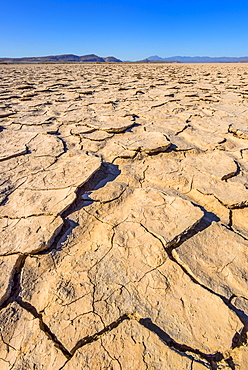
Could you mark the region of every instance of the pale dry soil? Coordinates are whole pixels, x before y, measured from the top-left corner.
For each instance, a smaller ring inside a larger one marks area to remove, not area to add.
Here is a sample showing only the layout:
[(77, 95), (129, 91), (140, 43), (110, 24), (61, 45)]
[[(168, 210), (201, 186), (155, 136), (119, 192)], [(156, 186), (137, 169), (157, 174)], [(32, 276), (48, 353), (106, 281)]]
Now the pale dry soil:
[(162, 370), (247, 369), (248, 289), (248, 66), (244, 64), (183, 65), (177, 64), (86, 64), (82, 65), (6, 65), (0, 66), (0, 222), (1, 226), (0, 247), (0, 369), (33, 370), (86, 370)]

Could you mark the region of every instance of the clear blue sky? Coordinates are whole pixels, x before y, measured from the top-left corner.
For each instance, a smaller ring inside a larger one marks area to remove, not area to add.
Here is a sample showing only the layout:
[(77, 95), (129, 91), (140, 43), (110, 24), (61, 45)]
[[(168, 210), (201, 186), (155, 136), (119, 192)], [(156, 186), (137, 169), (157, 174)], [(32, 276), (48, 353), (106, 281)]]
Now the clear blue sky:
[(0, 35), (0, 57), (40, 56), (62, 54), (71, 54), (82, 55), (94, 53), (100, 56), (107, 56), (112, 55), (123, 60), (137, 60), (154, 55), (165, 57), (179, 55), (196, 56), (248, 56), (248, 0), (161, 0), (126, 0), (104, 1), (96, 0), (90, 1), (76, 0), (1, 0)]

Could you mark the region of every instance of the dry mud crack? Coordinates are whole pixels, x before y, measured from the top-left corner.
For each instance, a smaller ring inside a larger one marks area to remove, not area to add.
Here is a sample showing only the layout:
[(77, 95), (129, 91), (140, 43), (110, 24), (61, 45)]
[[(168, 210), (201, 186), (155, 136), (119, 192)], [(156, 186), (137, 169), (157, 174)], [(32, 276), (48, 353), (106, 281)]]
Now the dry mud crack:
[(173, 65), (84, 64), (80, 65), (1, 65), (0, 110), (0, 225), (1, 229), (0, 246), (0, 369), (79, 370), (121, 369), (162, 370), (246, 369), (248, 361), (247, 335), (248, 325), (248, 252), (248, 131), (247, 64)]

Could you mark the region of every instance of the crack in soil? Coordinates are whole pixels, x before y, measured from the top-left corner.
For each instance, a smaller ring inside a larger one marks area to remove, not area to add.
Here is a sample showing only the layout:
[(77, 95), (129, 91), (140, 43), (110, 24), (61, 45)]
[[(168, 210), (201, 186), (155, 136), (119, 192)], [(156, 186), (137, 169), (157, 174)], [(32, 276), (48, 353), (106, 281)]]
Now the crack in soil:
[(0, 310), (1, 310), (6, 307), (17, 298), (20, 292), (21, 288), (20, 284), (21, 274), (23, 268), (27, 257), (29, 256), (27, 255), (21, 254), (23, 255), (20, 255), (13, 269), (13, 274), (11, 279), (10, 280), (9, 284), (11, 287), (9, 294), (7, 291), (6, 296), (6, 297), (3, 301), (3, 302), (0, 306)]
[(232, 348), (240, 347), (247, 344), (248, 319), (244, 312), (238, 309), (232, 304), (230, 300), (206, 286), (193, 274), (189, 267), (180, 260), (173, 251), (187, 240), (191, 238), (198, 233), (210, 226), (211, 222), (207, 222), (203, 217), (195, 226), (193, 225), (187, 232), (182, 234), (178, 237), (174, 239), (175, 241), (172, 245), (172, 243), (167, 244), (160, 236), (155, 234), (146, 228), (142, 225), (145, 229), (148, 232), (156, 238), (161, 242), (170, 260), (177, 264), (187, 275), (191, 280), (195, 284), (199, 285), (210, 293), (220, 298), (225, 305), (236, 314), (239, 319), (243, 325), (241, 332), (236, 332), (232, 340)]
[(55, 347), (59, 349), (64, 355), (67, 359), (71, 359), (72, 355), (64, 346), (58, 339), (45, 322), (43, 321), (42, 314), (38, 313), (38, 312), (34, 306), (33, 306), (29, 303), (24, 301), (19, 297), (17, 297), (16, 302), (24, 309), (33, 315), (33, 317), (38, 319), (39, 321), (39, 326), (40, 328), (45, 334), (53, 343)]
[(130, 319), (129, 315), (125, 314), (121, 316), (118, 319), (105, 327), (100, 331), (90, 336), (87, 336), (79, 340), (76, 344), (72, 349), (71, 351), (70, 351), (73, 356), (77, 350), (82, 347), (99, 339), (100, 337), (116, 328), (125, 320), (130, 320)]
[(198, 356), (207, 361), (210, 365), (212, 370), (216, 370), (217, 368), (217, 363), (223, 360), (224, 359), (224, 355), (220, 352), (218, 351), (212, 354), (207, 354), (199, 350), (185, 344), (181, 344), (177, 342), (172, 338), (170, 337), (168, 333), (167, 333), (158, 326), (152, 322), (152, 320), (148, 318), (140, 318), (138, 321), (140, 324), (157, 335), (162, 341), (164, 343), (169, 347), (177, 350), (182, 353), (186, 353), (187, 352), (198, 355)]

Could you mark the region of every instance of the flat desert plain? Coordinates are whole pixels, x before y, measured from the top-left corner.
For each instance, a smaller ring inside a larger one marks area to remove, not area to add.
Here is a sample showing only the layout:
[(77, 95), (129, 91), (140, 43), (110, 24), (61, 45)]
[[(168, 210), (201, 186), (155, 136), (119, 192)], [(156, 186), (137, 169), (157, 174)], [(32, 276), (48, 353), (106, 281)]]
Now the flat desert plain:
[(0, 282), (0, 365), (0, 369), (73, 370), (166, 370), (247, 369), (248, 359), (247, 337), (248, 317), (248, 64), (123, 64), (34, 65), (0, 65), (0, 102), (0, 195), (1, 199), (0, 216), (1, 229), (0, 256), (1, 273)]

